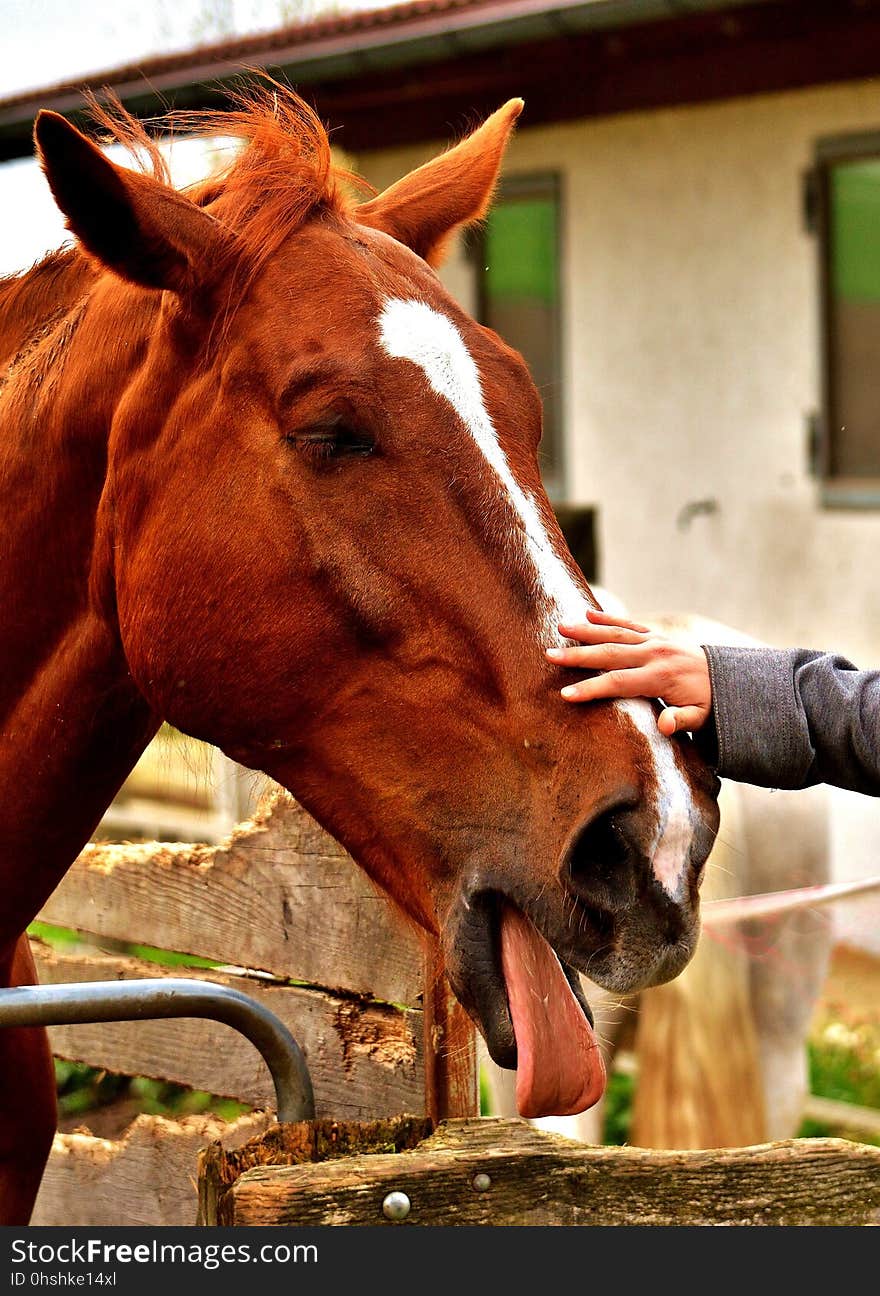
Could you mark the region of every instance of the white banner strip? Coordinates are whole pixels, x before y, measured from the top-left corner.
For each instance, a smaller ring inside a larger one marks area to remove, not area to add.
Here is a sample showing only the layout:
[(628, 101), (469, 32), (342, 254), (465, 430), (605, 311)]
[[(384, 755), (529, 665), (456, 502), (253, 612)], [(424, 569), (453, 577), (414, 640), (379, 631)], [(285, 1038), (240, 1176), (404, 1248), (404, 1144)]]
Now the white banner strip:
[(810, 908), (871, 891), (880, 890), (880, 875), (858, 880), (818, 885), (775, 892), (725, 899), (705, 901), (702, 906), (703, 923), (708, 927), (717, 927), (746, 920), (771, 918), (801, 908)]

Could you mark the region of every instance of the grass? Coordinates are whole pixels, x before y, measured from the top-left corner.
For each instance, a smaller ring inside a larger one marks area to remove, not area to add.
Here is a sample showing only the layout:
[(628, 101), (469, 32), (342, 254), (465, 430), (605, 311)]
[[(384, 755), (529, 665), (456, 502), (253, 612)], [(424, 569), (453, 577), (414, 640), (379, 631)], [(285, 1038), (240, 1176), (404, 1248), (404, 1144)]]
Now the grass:
[(851, 1024), (836, 1020), (825, 1022), (808, 1046), (810, 1086), (813, 1093), (829, 1098), (873, 1108), (880, 1108), (880, 1025), (865, 1021)]
[(629, 1142), (629, 1138), (636, 1081), (634, 1076), (611, 1072), (609, 1076), (604, 1112), (603, 1143), (611, 1145), (623, 1145)]
[[(849, 1016), (827, 1015), (816, 1024), (807, 1047), (810, 1091), (817, 1096), (880, 1110), (880, 1022), (863, 1016)], [(837, 1136), (880, 1146), (880, 1136), (849, 1127), (842, 1127), (807, 1118), (799, 1130), (799, 1137)]]
[[(166, 950), (146, 945), (127, 943), (107, 942), (113, 946), (115, 952), (164, 966), (209, 969), (220, 966), (217, 962), (194, 955)], [(73, 950), (85, 942), (93, 950), (96, 937), (84, 937), (77, 931), (35, 920), (28, 928), (28, 934), (37, 938), (57, 950)]]

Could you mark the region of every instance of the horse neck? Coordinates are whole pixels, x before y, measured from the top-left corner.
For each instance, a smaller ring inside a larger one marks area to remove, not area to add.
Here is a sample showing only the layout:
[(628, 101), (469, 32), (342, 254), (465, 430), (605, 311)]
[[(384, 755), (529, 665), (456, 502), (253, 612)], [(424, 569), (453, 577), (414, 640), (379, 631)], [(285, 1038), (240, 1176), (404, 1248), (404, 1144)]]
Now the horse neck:
[(0, 883), (8, 900), (0, 925), (0, 953), (33, 916), (91, 833), (159, 722), (130, 680), (111, 598), (96, 596), (108, 584), (100, 549), (112, 550), (98, 523), (100, 502), (106, 483), (108, 434), (113, 411), (140, 353), (124, 288), (99, 298), (92, 288), (97, 281), (78, 267), (75, 273), (57, 275), (56, 293), (28, 318), (27, 302), (41, 295), (25, 282), (0, 296), (0, 311), (7, 306), (0, 332), (0, 353), (6, 353), (5, 383), (0, 388), (0, 497), (3, 507), (4, 548), (0, 563), (0, 604), (5, 610), (0, 639)]

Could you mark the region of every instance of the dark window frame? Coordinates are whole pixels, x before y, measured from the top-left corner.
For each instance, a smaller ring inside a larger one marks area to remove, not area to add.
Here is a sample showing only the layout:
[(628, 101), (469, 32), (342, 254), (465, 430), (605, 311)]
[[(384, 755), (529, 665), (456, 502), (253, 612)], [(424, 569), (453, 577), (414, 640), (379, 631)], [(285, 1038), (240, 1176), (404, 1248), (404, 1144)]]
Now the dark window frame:
[[(562, 174), (556, 170), (518, 172), (503, 177), (496, 192), (495, 203), (522, 198), (552, 196), (555, 206), (555, 234), (557, 251), (556, 278), (555, 344), (552, 380), (556, 394), (557, 423), (553, 458), (548, 469), (542, 463), (542, 474), (548, 495), (554, 504), (562, 504), (567, 500), (568, 466), (566, 423), (567, 394), (563, 353), (565, 311), (563, 266), (566, 258), (564, 209), (565, 195)], [(475, 273), (477, 319), (483, 324), (488, 320), (487, 286), (485, 272), (486, 227), (482, 224), (470, 231), (469, 248)]]
[(831, 180), (833, 168), (843, 163), (874, 158), (880, 161), (880, 130), (826, 137), (815, 143), (813, 166), (806, 178), (805, 213), (808, 229), (816, 236), (819, 292), (819, 385), (820, 409), (810, 418), (809, 435), (810, 466), (819, 483), (819, 501), (828, 508), (880, 509), (880, 475), (852, 477), (834, 474), (833, 466), (834, 428), (837, 423), (837, 377), (833, 342), (835, 325), (832, 261), (833, 254), (832, 239)]

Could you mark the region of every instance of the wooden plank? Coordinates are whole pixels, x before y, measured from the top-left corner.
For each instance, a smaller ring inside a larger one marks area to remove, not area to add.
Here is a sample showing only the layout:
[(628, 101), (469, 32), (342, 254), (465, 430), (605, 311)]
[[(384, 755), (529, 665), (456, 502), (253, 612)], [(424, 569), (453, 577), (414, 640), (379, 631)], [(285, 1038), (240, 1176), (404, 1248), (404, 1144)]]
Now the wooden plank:
[[(789, 90), (875, 76), (880, 24), (876, 11), (819, 0), (787, 0), (719, 14), (682, 14), (664, 21), (631, 25), (621, 30), (572, 33), (468, 53), (460, 50), (421, 66), (373, 68), (348, 77), (322, 77), (304, 87), (341, 147), (352, 153), (448, 139), (450, 122), (461, 121), (462, 104), (478, 119), (512, 96), (523, 96), (527, 107), (522, 129), (559, 122)], [(295, 84), (298, 78), (295, 63), (286, 70)]]
[(31, 1223), (40, 1226), (193, 1226), (197, 1213), (197, 1172), (199, 1149), (221, 1138), (224, 1148), (234, 1149), (267, 1127), (271, 1119), (264, 1114), (250, 1114), (228, 1125), (215, 1117), (191, 1116), (180, 1122), (144, 1115), (135, 1120), (122, 1140), (114, 1142), (79, 1133), (56, 1135)]
[[(221, 1199), (220, 1223), (241, 1225), (385, 1224), (381, 1203), (392, 1189), (406, 1193), (412, 1205), (406, 1223), (418, 1225), (647, 1225), (658, 1226), (757, 1225), (863, 1225), (880, 1223), (880, 1148), (833, 1139), (792, 1140), (738, 1149), (672, 1152), (589, 1146), (535, 1129), (524, 1122), (485, 1120), (447, 1122), (415, 1150), (402, 1155), (360, 1155), (316, 1165), (261, 1166), (247, 1171)], [(477, 1173), (490, 1176), (488, 1191), (476, 1191), (472, 1181)]]
[(157, 946), (264, 971), (311, 984), (409, 1006), (420, 1006), (423, 968), (422, 939), (341, 848), (281, 789), (219, 846), (183, 843), (93, 844), (85, 849), (39, 915), (45, 921), (121, 941)]
[[(187, 969), (187, 975), (239, 989), (268, 1007), (289, 1027), (307, 1058), (319, 1116), (360, 1119), (409, 1111), (420, 1115), (425, 1110), (422, 1012), (396, 1008), (241, 976)], [(255, 1047), (231, 1027), (201, 1018), (73, 1025), (49, 1028), (54, 1054), (117, 1073), (165, 1079), (275, 1110), (274, 1090), (268, 1070)], [(177, 976), (181, 971), (134, 959), (93, 953), (59, 953), (34, 940), (32, 944), (40, 982), (51, 983)]]

